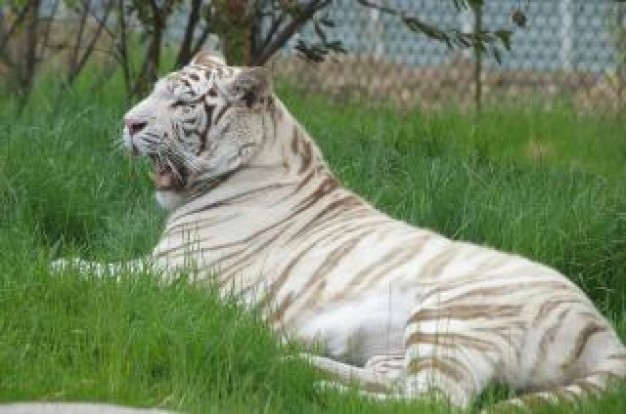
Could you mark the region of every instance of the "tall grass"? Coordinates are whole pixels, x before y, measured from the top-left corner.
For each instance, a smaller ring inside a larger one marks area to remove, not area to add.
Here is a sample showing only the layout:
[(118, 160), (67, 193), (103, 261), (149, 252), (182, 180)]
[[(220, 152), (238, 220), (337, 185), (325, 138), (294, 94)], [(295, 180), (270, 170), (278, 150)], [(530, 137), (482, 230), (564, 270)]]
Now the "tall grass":
[[(231, 300), (221, 301), (210, 287), (196, 286), (183, 280), (168, 286), (158, 285), (150, 275), (127, 275), (117, 282), (70, 274), (51, 276), (47, 263), (60, 256), (79, 256), (99, 261), (122, 260), (148, 254), (158, 238), (165, 215), (155, 205), (146, 165), (129, 162), (118, 143), (125, 103), (121, 86), (115, 78), (104, 86), (88, 76), (69, 91), (62, 91), (52, 81), (39, 84), (28, 106), (21, 110), (6, 97), (0, 97), (0, 368), (0, 401), (29, 400), (97, 400), (144, 406), (159, 406), (196, 412), (223, 411), (246, 412), (446, 412), (448, 407), (418, 403), (392, 402), (381, 405), (358, 397), (318, 391), (312, 385), (319, 376), (299, 362), (283, 358), (294, 350), (279, 343), (256, 316), (243, 311)], [(318, 141), (341, 181), (390, 214), (420, 226), (433, 228), (453, 238), (469, 240), (525, 255), (556, 267), (580, 284), (626, 338), (626, 137), (626, 121), (589, 117), (581, 118), (564, 106), (545, 112), (528, 108), (488, 109), (480, 119), (450, 111), (432, 115), (333, 104), (323, 97), (301, 97), (293, 88), (281, 87), (278, 94)], [(585, 407), (585, 412), (626, 412), (626, 403), (618, 392)], [(555, 412), (570, 412), (569, 408), (558, 408)]]

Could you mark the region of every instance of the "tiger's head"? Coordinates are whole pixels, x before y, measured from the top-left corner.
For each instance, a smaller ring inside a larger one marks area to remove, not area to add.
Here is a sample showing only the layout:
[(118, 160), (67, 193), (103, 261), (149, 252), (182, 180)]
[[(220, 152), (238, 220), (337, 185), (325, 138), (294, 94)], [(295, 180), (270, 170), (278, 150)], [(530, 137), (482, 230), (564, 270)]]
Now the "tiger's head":
[(127, 112), (124, 117), (123, 141), (132, 155), (149, 157), (153, 165), (152, 177), (157, 190), (157, 199), (162, 206), (171, 210), (184, 203), (190, 194), (209, 191), (251, 160), (257, 154), (264, 135), (264, 114), (271, 100), (271, 91), (265, 71), (261, 68), (230, 67), (219, 57), (202, 52), (194, 57), (187, 66), (158, 80), (151, 94)]

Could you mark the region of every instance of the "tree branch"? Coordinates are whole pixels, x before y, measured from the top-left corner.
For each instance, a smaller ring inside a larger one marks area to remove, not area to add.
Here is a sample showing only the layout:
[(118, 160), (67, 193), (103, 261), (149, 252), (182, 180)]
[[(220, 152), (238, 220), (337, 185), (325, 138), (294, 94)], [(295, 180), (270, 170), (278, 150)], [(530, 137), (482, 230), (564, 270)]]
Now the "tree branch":
[(82, 7), (80, 15), (79, 27), (76, 33), (76, 38), (74, 46), (70, 57), (69, 66), (70, 73), (69, 78), (73, 78), (72, 73), (74, 72), (77, 65), (79, 50), (81, 46), (88, 15), (91, 10), (91, 0), (83, 0), (81, 3)]
[(122, 68), (126, 93), (126, 99), (130, 102), (132, 95), (133, 88), (132, 81), (131, 65), (128, 54), (127, 35), (127, 30), (124, 6), (124, 0), (117, 0), (117, 9), (118, 19), (120, 38), (116, 45), (118, 56), (118, 60)]
[(279, 17), (273, 21), (263, 42), (262, 48), (266, 48), (265, 47), (271, 40), (284, 21), (287, 15), (285, 11), (282, 11)]
[[(106, 21), (104, 21), (96, 13), (92, 11), (91, 16), (96, 23), (97, 23), (99, 27), (102, 27), (102, 29), (113, 41), (116, 37), (117, 39), (117, 34), (110, 29), (106, 24)], [(111, 0), (107, 3), (110, 4), (111, 10), (112, 11), (114, 7), (114, 0)], [(109, 16), (105, 14), (105, 16), (107, 16), (108, 17)]]
[[(365, 7), (371, 8), (390, 15), (397, 16), (408, 29), (414, 32), (423, 34), (432, 39), (444, 43), (451, 49), (456, 47), (464, 49), (469, 48), (471, 49), (490, 52), (499, 64), (501, 60), (501, 52), (498, 46), (498, 42), (502, 44), (506, 50), (510, 50), (510, 39), (513, 32), (506, 30), (499, 30), (491, 31), (479, 29), (481, 30), (466, 33), (456, 29), (450, 30), (443, 30), (428, 23), (415, 16), (410, 15), (401, 10), (386, 6), (382, 6), (376, 2), (371, 0), (356, 0), (359, 4)], [(455, 8), (459, 10), (468, 8), (472, 9), (475, 14), (482, 6), (485, 0), (454, 0)]]
[(384, 13), (396, 16), (400, 14), (401, 13), (397, 10), (389, 7), (383, 6), (382, 6), (372, 1), (368, 0), (357, 0), (358, 3), (366, 7), (374, 9)]
[(318, 1), (314, 0), (295, 13), (294, 14), (291, 21), (279, 32), (273, 40), (269, 42), (253, 60), (251, 64), (259, 66), (262, 65), (279, 49), (300, 29), (302, 25), (308, 21), (316, 12), (324, 8), (330, 4), (332, 0), (322, 0)]
[(186, 63), (191, 57), (192, 44), (194, 39), (194, 35), (200, 16), (200, 8), (202, 4), (202, 0), (192, 0), (191, 5), (191, 9), (188, 18), (184, 36), (176, 60), (176, 67), (180, 67)]
[(15, 19), (13, 23), (8, 30), (4, 33), (0, 32), (0, 50), (3, 50), (17, 28), (21, 25), (25, 18), (29, 10), (33, 3), (32, 1), (27, 1), (23, 7), (20, 10)]
[(70, 74), (70, 83), (74, 80), (82, 70), (92, 53), (97, 42), (101, 36), (103, 29), (107, 22), (111, 12), (113, 8), (113, 1), (108, 1), (105, 6), (103, 18), (98, 21), (98, 26), (93, 36), (89, 42), (85, 50), (77, 63)]
[(209, 25), (206, 25), (203, 30), (201, 34), (196, 41), (195, 45), (193, 46), (191, 50), (190, 57), (191, 57), (198, 53), (206, 41), (211, 32)]
[(40, 56), (37, 57), (37, 60), (40, 60), (48, 46), (50, 38), (51, 30), (58, 8), (60, 0), (55, 0), (52, 7), (52, 11), (50, 16), (47, 20), (46, 27), (42, 37), (42, 41), (39, 43), (41, 51)]

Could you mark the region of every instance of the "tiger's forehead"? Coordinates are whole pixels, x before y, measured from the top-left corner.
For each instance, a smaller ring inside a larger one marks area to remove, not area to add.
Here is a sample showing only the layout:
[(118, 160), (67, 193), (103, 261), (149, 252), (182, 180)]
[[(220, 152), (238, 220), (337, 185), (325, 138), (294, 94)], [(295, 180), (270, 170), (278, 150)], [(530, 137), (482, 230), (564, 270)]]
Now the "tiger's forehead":
[(178, 97), (187, 97), (191, 95), (205, 94), (213, 85), (229, 80), (235, 76), (237, 72), (236, 68), (225, 66), (188, 65), (178, 71), (170, 73), (157, 82), (156, 90), (160, 89), (168, 93)]
[(189, 64), (178, 71), (170, 73), (167, 77), (173, 80), (193, 82), (228, 80), (236, 74), (237, 70), (236, 68), (227, 66), (210, 66)]

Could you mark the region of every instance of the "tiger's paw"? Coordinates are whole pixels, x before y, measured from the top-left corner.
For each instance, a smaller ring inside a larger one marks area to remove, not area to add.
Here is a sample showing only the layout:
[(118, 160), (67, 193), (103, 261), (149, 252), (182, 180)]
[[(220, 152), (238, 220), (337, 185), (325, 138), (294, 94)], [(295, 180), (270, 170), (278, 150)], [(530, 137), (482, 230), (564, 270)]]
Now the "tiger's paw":
[(362, 398), (369, 399), (375, 401), (382, 401), (395, 398), (400, 398), (400, 395), (368, 391), (353, 387), (331, 380), (320, 380), (313, 383), (314, 389), (319, 392), (327, 392), (343, 394), (349, 394), (354, 393)]
[(99, 277), (110, 275), (114, 275), (113, 269), (109, 269), (108, 266), (99, 263), (91, 262), (78, 258), (64, 258), (55, 260), (50, 264), (51, 274), (57, 275), (69, 272), (75, 272), (84, 275), (93, 275)]

